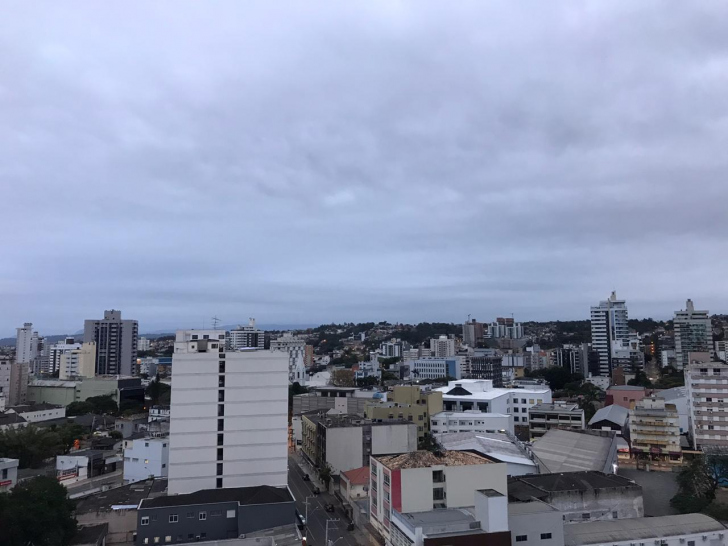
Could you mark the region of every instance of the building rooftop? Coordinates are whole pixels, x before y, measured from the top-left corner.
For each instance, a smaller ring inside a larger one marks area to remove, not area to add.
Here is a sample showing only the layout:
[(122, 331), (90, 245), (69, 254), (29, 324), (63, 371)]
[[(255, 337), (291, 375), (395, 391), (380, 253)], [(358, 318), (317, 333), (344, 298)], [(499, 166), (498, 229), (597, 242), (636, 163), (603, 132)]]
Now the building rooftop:
[(478, 410), (468, 410), (464, 411), (443, 411), (431, 416), (433, 418), (441, 418), (448, 417), (469, 419), (491, 417), (511, 417), (511, 414), (491, 413), (492, 412), (484, 413)]
[(370, 475), (370, 466), (365, 466), (360, 468), (350, 470), (342, 473), (352, 485), (366, 485), (369, 483)]
[(75, 388), (81, 381), (66, 381), (62, 380), (40, 379), (34, 379), (29, 383), (29, 387), (42, 387)]
[(435, 390), (443, 393), (443, 397), (468, 397), (468, 400), (481, 401), (485, 401), (492, 400), (501, 396), (513, 393), (524, 394), (544, 394), (552, 392), (547, 386), (542, 387), (536, 386), (525, 388), (511, 387), (513, 388), (501, 388), (493, 387), (493, 380), (465, 379), (448, 382), (447, 387), (442, 387)]
[(653, 539), (689, 534), (696, 534), (710, 532), (722, 532), (726, 529), (722, 524), (710, 517), (702, 514), (690, 514), (597, 521), (578, 523), (564, 526), (564, 546), (579, 546), (598, 543), (609, 543), (632, 540)]
[(670, 401), (681, 398), (685, 398), (687, 395), (686, 388), (685, 386), (673, 387), (675, 388), (661, 390), (656, 393), (657, 397), (662, 398), (667, 401)]
[(108, 523), (101, 524), (85, 526), (79, 527), (71, 542), (71, 546), (80, 546), (101, 544), (102, 540), (108, 533)]
[(484, 464), (489, 464), (491, 461), (481, 456), (475, 454), (459, 451), (443, 451), (441, 456), (429, 451), (420, 450), (414, 452), (395, 455), (387, 455), (374, 457), (381, 463), (391, 469), (404, 469), (421, 468), (433, 466), (462, 466)]
[(12, 412), (0, 413), (0, 426), (5, 426), (26, 423), (26, 421), (20, 414)]
[(30, 404), (7, 407), (5, 411), (11, 410), (17, 413), (24, 413), (62, 408), (62, 405), (56, 405), (45, 403), (37, 403), (35, 404)]
[(148, 480), (137, 482), (84, 497), (76, 500), (76, 512), (79, 514), (108, 511), (122, 509), (136, 509), (140, 502), (145, 499), (164, 494), (167, 488), (167, 479), (148, 479)]
[(415, 423), (407, 420), (398, 418), (386, 419), (379, 421), (369, 420), (359, 415), (353, 414), (321, 413), (321, 410), (318, 410), (314, 413), (308, 412), (304, 414), (306, 418), (315, 423), (321, 423), (328, 428), (366, 426), (407, 425), (411, 425), (415, 426)]
[(435, 525), (450, 524), (464, 522), (476, 522), (475, 518), (472, 513), (464, 509), (451, 508), (449, 509), (437, 509), (426, 511), (402, 514), (398, 513), (399, 518), (414, 527), (426, 527)]
[(641, 386), (631, 385), (617, 385), (613, 386), (609, 386), (608, 390), (627, 391), (645, 391), (645, 388)]
[(140, 505), (140, 509), (164, 507), (184, 506), (225, 502), (237, 502), (241, 505), (247, 505), (270, 504), (288, 502), (293, 502), (293, 498), (290, 492), (286, 487), (258, 486), (254, 487), (229, 488), (201, 490), (193, 493), (152, 498), (143, 500)]
[(552, 512), (557, 511), (555, 508), (544, 502), (537, 500), (533, 500), (526, 502), (517, 502), (508, 504), (508, 512), (509, 516), (526, 515), (531, 514)]
[(529, 409), (529, 412), (550, 412), (567, 413), (565, 412), (574, 413), (584, 413), (577, 403), (543, 403), (541, 404), (536, 404)]
[(567, 472), (585, 470), (602, 470), (616, 453), (615, 433), (602, 431), (579, 431), (573, 430), (551, 429), (543, 436), (535, 441), (531, 449), (549, 473)]
[(621, 406), (615, 404), (598, 409), (590, 420), (589, 425), (597, 423), (601, 421), (609, 421), (620, 426), (625, 426), (627, 422), (629, 414), (629, 410)]
[(437, 435), (437, 440), (444, 449), (451, 450), (476, 452), (481, 455), (507, 463), (516, 463), (536, 467), (536, 463), (531, 460), (526, 453), (515, 444), (508, 435), (500, 433), (461, 432), (459, 433), (446, 433)]
[(642, 489), (633, 481), (621, 476), (595, 471), (585, 471), (581, 472), (572, 472), (549, 474), (516, 476), (508, 479), (508, 491), (510, 500), (521, 502), (528, 501), (534, 498), (540, 499), (546, 497), (553, 492), (576, 491), (591, 491), (612, 488), (634, 487)]

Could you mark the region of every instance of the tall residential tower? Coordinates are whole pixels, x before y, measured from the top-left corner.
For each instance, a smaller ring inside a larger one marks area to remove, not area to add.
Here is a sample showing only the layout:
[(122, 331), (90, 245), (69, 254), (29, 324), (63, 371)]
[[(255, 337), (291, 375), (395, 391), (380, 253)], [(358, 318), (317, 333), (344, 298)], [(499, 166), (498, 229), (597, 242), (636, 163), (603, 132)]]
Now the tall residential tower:
[(692, 300), (688, 299), (686, 303), (686, 310), (675, 311), (674, 322), (674, 332), (676, 364), (679, 370), (685, 369), (689, 363), (689, 352), (713, 352), (711, 319), (707, 310), (695, 310)]
[(599, 354), (599, 373), (603, 376), (611, 376), (613, 352), (616, 348), (628, 344), (630, 339), (628, 321), (628, 311), (625, 300), (618, 300), (614, 291), (608, 299), (600, 302), (598, 306), (591, 307), (591, 322), (592, 344), (593, 350)]
[(84, 343), (96, 342), (96, 357), (95, 374), (100, 375), (110, 374), (115, 375), (133, 375), (136, 367), (138, 332), (138, 322), (134, 320), (121, 320), (121, 311), (115, 310), (104, 311), (104, 318), (100, 320), (86, 320), (84, 326)]

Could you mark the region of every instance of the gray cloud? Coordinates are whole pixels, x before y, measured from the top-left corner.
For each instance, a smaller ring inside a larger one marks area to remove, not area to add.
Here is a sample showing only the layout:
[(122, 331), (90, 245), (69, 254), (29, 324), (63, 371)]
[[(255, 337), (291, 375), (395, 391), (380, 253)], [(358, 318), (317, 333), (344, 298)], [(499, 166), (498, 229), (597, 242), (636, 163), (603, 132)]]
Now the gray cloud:
[(715, 312), (728, 311), (728, 212), (728, 102), (728, 7), (718, 2), (525, 2), (360, 2), (304, 4), (289, 2), (188, 2), (171, 5), (127, 2), (113, 6), (82, 2), (18, 4), (0, 25), (0, 187), (4, 198), (0, 284), (0, 335), (31, 319), (46, 333), (79, 329), (83, 320), (113, 306), (141, 321), (142, 330), (188, 325), (217, 313), (228, 324), (252, 315), (265, 323), (355, 320), (461, 320), (469, 313), (483, 319), (513, 312), (520, 319), (587, 318), (589, 306), (615, 289), (629, 301), (631, 315), (667, 317), (689, 297)]

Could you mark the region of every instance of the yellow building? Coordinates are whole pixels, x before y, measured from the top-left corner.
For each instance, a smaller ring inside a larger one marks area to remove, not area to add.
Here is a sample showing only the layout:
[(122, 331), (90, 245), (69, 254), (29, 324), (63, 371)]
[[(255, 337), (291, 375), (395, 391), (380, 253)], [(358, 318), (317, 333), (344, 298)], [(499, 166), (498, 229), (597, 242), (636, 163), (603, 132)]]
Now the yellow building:
[(368, 404), (365, 409), (366, 418), (373, 420), (396, 419), (405, 419), (416, 424), (418, 428), (418, 439), (422, 439), (430, 433), (430, 416), (443, 411), (443, 402), (442, 393), (438, 391), (422, 391), (419, 386), (395, 386), (390, 401)]
[[(304, 414), (302, 416), (302, 439), (301, 450), (311, 463), (315, 464), (318, 459), (317, 446), (317, 421), (312, 419), (308, 415)], [(311, 415), (318, 415), (318, 413), (316, 412)]]

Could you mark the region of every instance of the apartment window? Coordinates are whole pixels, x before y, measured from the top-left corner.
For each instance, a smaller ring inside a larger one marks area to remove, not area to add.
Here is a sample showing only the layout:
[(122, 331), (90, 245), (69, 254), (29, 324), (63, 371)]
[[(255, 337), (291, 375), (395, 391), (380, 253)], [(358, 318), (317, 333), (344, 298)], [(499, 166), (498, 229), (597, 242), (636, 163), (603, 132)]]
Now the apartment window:
[(707, 374), (707, 368), (702, 368), (698, 371), (700, 371), (700, 373)]
[(519, 422), (519, 418), (518, 416), (514, 416), (514, 422)]
[(146, 544), (149, 544), (149, 538), (144, 538), (144, 542), (142, 543)]
[(687, 541), (687, 546), (695, 546), (695, 541), (693, 540), (689, 540), (691, 541)]
[(223, 488), (223, 478), (216, 478), (216, 488), (220, 489)]
[(412, 415), (408, 415), (408, 421), (412, 422), (413, 421), (413, 417)]
[(218, 395), (218, 402), (223, 402), (225, 401), (225, 397), (224, 390), (219, 390)]
[(224, 435), (222, 433), (218, 433), (217, 444), (219, 446), (223, 446), (223, 439)]
[(532, 405), (534, 404), (534, 399), (529, 399), (529, 404)]
[(516, 542), (526, 542), (528, 537), (526, 536), (528, 535), (517, 535), (516, 538)]
[(522, 418), (522, 422), (525, 423), (529, 420), (526, 419), (528, 418), (524, 416)]
[(154, 537), (154, 543), (157, 544), (160, 542), (160, 537)]
[(217, 463), (217, 467), (216, 471), (218, 477), (219, 476), (223, 475), (223, 463)]
[(149, 459), (145, 459), (144, 462), (145, 464), (149, 464)]
[(721, 373), (721, 369), (717, 368), (714, 368), (713, 370), (713, 374), (715, 375), (719, 375)]
[(528, 403), (527, 402), (526, 399), (521, 399), (521, 403), (524, 404)]
[(199, 336), (197, 334), (193, 334), (192, 337), (193, 340), (195, 340), (199, 339)]
[(172, 541), (172, 537), (170, 535), (166, 535), (168, 536), (165, 536), (165, 541), (166, 543), (170, 543)]
[(218, 407), (218, 416), (220, 417), (224, 416), (224, 406), (223, 404), (219, 404)]
[(628, 401), (628, 397), (624, 396), (626, 397), (623, 397), (623, 401)]
[(707, 399), (706, 397), (706, 402), (712, 402), (712, 398), (708, 397)]
[(588, 513), (582, 513), (582, 520), (589, 520), (590, 518), (590, 514)]
[(141, 518), (141, 525), (148, 525), (149, 523), (149, 517), (147, 516), (145, 516)]
[(217, 448), (217, 461), (222, 461), (223, 459), (223, 448)]
[(188, 540), (190, 540), (194, 539), (194, 534), (191, 533), (187, 535)]
[(618, 519), (618, 513), (617, 511), (613, 511), (612, 514), (613, 519)]
[(541, 540), (547, 540), (552, 538), (552, 533), (541, 533), (540, 536)]
[(235, 518), (235, 510), (227, 510), (227, 517), (228, 519)]
[(225, 361), (219, 361), (219, 373), (225, 373)]
[(218, 432), (220, 432), (224, 431), (224, 419), (218, 419)]
[(194, 517), (194, 512), (188, 512), (186, 515), (187, 518), (189, 519), (193, 519)]
[(200, 513), (199, 511), (199, 520), (203, 521), (207, 519), (207, 514), (205, 511), (201, 511)]
[(225, 386), (225, 376), (223, 375), (224, 376), (219, 376), (219, 386), (220, 388), (224, 388)]
[(708, 425), (708, 430), (714, 430), (714, 426), (712, 425)]
[(149, 447), (149, 442), (145, 442), (145, 447)]
[(445, 480), (444, 471), (440, 470), (436, 470), (432, 472), (433, 476), (433, 482), (436, 483), (443, 483)]
[(434, 488), (433, 491), (433, 500), (444, 500), (445, 498), (445, 493), (443, 488)]
[(419, 426), (418, 429), (419, 432), (423, 432), (423, 427), (421, 426)]
[(166, 468), (166, 464), (162, 464), (162, 468)]

